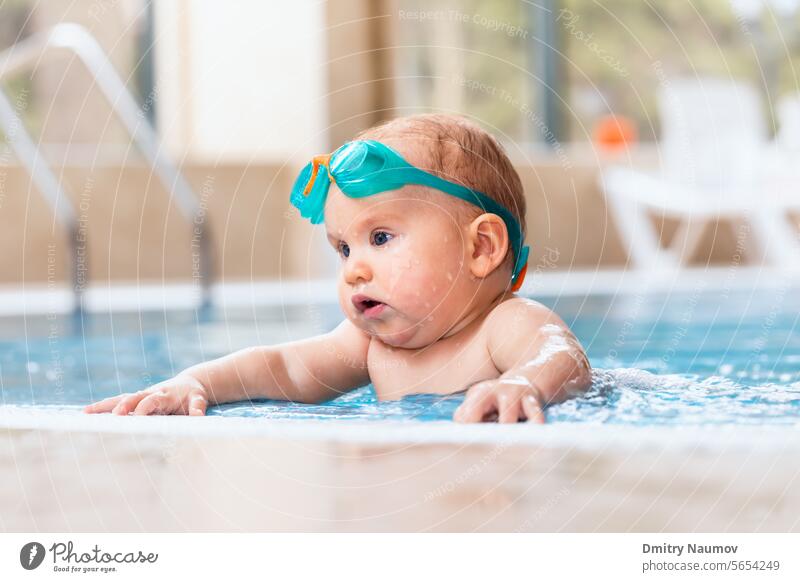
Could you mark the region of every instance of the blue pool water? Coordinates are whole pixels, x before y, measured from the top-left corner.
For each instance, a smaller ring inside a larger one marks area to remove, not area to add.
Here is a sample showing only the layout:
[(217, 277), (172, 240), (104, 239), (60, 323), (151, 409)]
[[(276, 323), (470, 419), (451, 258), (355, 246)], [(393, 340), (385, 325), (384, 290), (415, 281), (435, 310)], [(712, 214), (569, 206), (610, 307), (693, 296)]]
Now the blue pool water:
[[(594, 386), (585, 396), (548, 408), (547, 421), (647, 425), (759, 424), (800, 426), (800, 295), (793, 289), (779, 288), (768, 291), (719, 292), (699, 290), (685, 293), (555, 298), (536, 298), (559, 312), (583, 343), (595, 370)], [(71, 316), (0, 318), (0, 401), (5, 405), (79, 407), (95, 399), (143, 388), (193, 364), (248, 345), (294, 340), (331, 329), (342, 317), (334, 304), (303, 307), (277, 307), (254, 310), (223, 310), (98, 314), (75, 318)], [(464, 396), (413, 395), (396, 402), (377, 402), (371, 387), (364, 387), (320, 406), (271, 401), (233, 403), (209, 409), (210, 415), (333, 420), (397, 420), (420, 421), (449, 419)]]

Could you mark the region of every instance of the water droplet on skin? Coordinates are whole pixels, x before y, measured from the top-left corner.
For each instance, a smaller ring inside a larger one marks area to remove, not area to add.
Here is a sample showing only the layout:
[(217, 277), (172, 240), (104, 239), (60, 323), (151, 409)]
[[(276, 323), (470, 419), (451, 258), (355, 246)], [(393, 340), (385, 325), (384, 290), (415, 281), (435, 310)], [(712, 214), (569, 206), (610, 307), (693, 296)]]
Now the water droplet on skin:
[(451, 273), (449, 271), (446, 275), (448, 280), (451, 281), (453, 280), (453, 277)]

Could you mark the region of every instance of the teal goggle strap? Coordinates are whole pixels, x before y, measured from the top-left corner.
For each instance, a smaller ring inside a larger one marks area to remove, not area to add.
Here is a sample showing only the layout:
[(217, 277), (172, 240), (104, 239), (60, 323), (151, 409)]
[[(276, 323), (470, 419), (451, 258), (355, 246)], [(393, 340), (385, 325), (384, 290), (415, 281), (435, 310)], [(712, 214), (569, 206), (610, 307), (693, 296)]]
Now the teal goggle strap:
[(435, 189), (477, 206), (488, 212), (500, 216), (506, 224), (513, 253), (516, 258), (512, 280), (512, 290), (516, 291), (521, 286), (526, 270), (529, 252), (529, 246), (522, 246), (522, 231), (517, 221), (507, 209), (483, 193), (446, 180), (411, 165), (394, 150), (377, 141), (365, 140), (346, 143), (331, 155), (317, 156), (303, 168), (292, 189), (290, 201), (300, 212), (301, 216), (310, 220), (312, 224), (321, 224), (324, 219), (324, 207), (331, 182), (335, 182), (342, 192), (352, 198), (360, 198), (399, 189), (408, 184), (421, 185)]

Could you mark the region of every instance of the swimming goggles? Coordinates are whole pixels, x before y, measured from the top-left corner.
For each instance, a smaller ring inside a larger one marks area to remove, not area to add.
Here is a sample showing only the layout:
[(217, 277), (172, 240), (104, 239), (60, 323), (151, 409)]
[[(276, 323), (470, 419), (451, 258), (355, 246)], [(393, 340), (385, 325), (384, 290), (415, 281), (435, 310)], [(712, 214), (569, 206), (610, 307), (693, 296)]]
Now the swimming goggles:
[[(331, 154), (316, 156), (302, 170), (291, 191), (291, 202), (300, 212), (301, 216), (310, 220), (313, 225), (324, 221), (324, 207), (331, 182), (335, 183), (344, 194), (352, 198), (361, 198), (401, 188), (409, 184), (421, 185), (435, 189), (475, 205), (487, 212), (498, 215), (506, 224), (515, 260), (512, 279), (512, 292), (520, 288), (526, 272), (530, 247), (522, 245), (522, 229), (512, 214), (503, 206), (483, 193), (446, 180), (409, 164), (398, 152), (379, 142), (370, 140), (359, 140), (346, 143)], [(327, 172), (320, 172), (320, 165), (325, 168)]]

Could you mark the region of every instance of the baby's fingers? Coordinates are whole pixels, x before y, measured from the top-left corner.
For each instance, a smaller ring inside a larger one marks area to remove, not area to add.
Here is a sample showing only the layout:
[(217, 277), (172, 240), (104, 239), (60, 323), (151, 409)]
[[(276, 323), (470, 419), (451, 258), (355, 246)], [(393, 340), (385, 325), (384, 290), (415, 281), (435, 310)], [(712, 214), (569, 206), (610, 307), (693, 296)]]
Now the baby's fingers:
[(540, 424), (545, 424), (545, 415), (538, 401), (535, 396), (529, 394), (522, 397), (522, 408), (529, 422)]
[(174, 397), (162, 392), (154, 392), (143, 398), (135, 407), (133, 411), (134, 415), (168, 414), (173, 413), (176, 407)]
[(515, 423), (519, 421), (520, 411), (520, 406), (519, 397), (515, 395), (499, 393), (497, 398), (498, 423)]
[(136, 408), (140, 401), (149, 395), (150, 393), (143, 391), (141, 391), (136, 393), (124, 395), (111, 411), (112, 414), (121, 415), (127, 415)]
[(107, 398), (90, 404), (84, 407), (84, 413), (104, 413), (111, 412), (120, 400), (129, 395), (126, 394), (116, 396)]
[(496, 409), (495, 396), (491, 391), (485, 391), (471, 392), (455, 412), (453, 417), (454, 421), (462, 423), (469, 423), (482, 422), (485, 416)]
[(205, 394), (198, 390), (197, 390), (190, 393), (188, 399), (188, 414), (194, 416), (201, 416), (205, 415), (208, 403)]

